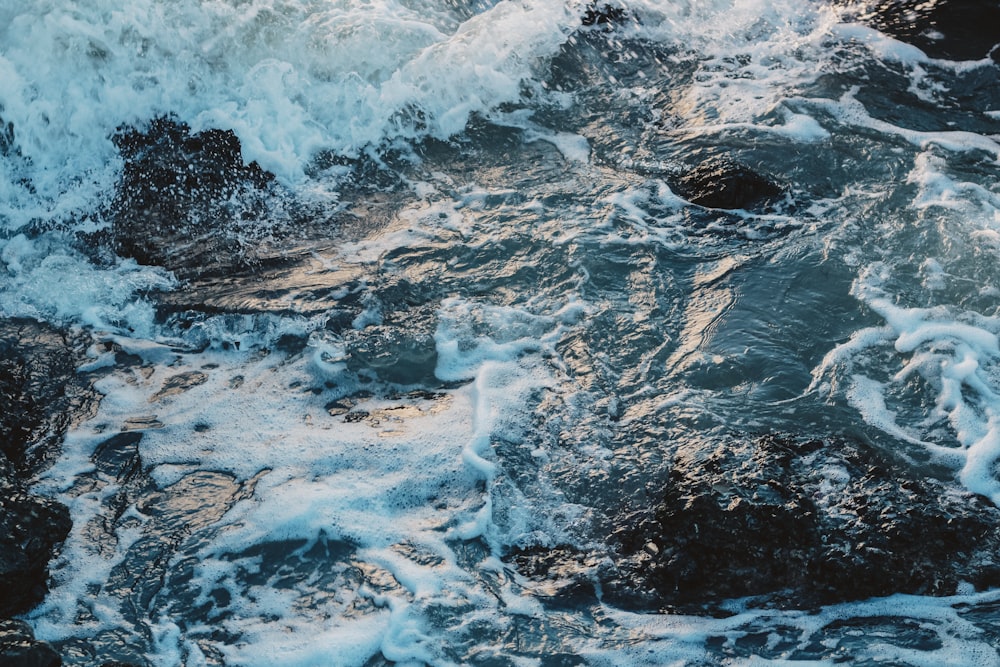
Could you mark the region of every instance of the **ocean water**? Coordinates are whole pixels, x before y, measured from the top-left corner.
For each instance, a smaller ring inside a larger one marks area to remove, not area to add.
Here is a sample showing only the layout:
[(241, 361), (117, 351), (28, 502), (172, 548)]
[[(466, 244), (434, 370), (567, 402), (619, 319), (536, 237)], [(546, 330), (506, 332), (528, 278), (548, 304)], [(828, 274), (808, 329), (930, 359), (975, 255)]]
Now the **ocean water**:
[[(729, 616), (627, 612), (595, 598), (568, 605), (546, 584), (524, 578), (502, 557), (515, 547), (594, 544), (622, 507), (653, 504), (678, 446), (739, 431), (859, 437), (907, 458), (928, 475), (1000, 502), (1000, 73), (996, 61), (939, 59), (860, 22), (867, 3), (631, 0), (613, 25), (582, 26), (585, 3), (568, 0), (133, 0), (5, 0), (0, 15), (0, 312), (86, 330), (94, 340), (82, 369), (104, 396), (97, 414), (67, 434), (61, 456), (34, 487), (70, 506), (75, 527), (51, 569), (51, 593), (26, 619), (75, 666), (115, 659), (146, 665), (999, 665), (1000, 591), (963, 588), (947, 598), (902, 595), (805, 610), (769, 610), (732, 600)], [(273, 226), (266, 215), (217, 232), (239, 235), (249, 257), (220, 276), (153, 266), (95, 247), (123, 167), (113, 134), (165, 115), (205, 130), (234, 130), (245, 158), (276, 174), (273, 215), (298, 207), (323, 214)], [(730, 156), (787, 184), (783, 200), (764, 209), (725, 211), (692, 205), (671, 188), (674, 178), (710, 156)], [(375, 166), (352, 173), (351, 159)]]

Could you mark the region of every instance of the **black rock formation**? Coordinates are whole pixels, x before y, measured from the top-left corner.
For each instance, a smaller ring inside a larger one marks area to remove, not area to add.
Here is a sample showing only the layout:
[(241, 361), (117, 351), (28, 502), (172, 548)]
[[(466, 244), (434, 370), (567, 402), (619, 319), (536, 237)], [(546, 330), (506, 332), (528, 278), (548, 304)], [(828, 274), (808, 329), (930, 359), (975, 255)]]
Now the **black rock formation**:
[(689, 170), (679, 174), (670, 180), (671, 187), (682, 197), (695, 204), (709, 208), (730, 209), (746, 209), (771, 202), (779, 198), (783, 193), (782, 187), (769, 177), (755, 171), (745, 165), (725, 157), (715, 157), (707, 160)]
[(995, 0), (886, 0), (872, 7), (866, 7), (858, 19), (895, 38), (918, 47), (930, 57), (957, 60), (977, 60), (990, 56), (1000, 63), (1000, 3)]
[(0, 590), (4, 591), (0, 599), (0, 619), (27, 611), (40, 602), (46, 593), (47, 568), (55, 547), (65, 539), (72, 525), (67, 508), (57, 502), (28, 494), (19, 479), (0, 466)]
[(626, 11), (623, 7), (606, 3), (593, 2), (589, 5), (586, 10), (581, 19), (581, 23), (585, 26), (601, 25), (618, 23), (626, 18)]
[(798, 440), (770, 435), (755, 439), (733, 438), (716, 446), (679, 453), (661, 501), (650, 509), (622, 514), (610, 538), (610, 554), (586, 553), (566, 547), (517, 551), (511, 558), (524, 574), (556, 585), (559, 594), (576, 596), (599, 585), (605, 600), (622, 607), (649, 609), (709, 604), (743, 596), (762, 596), (762, 604), (802, 607), (900, 593), (952, 595), (961, 581), (987, 587), (1000, 582), (1000, 510), (981, 497), (952, 489), (939, 482), (916, 475), (907, 465), (893, 461), (862, 444), (840, 440)]
[(85, 413), (97, 401), (87, 383), (76, 375), (79, 357), (71, 341), (51, 327), (25, 320), (0, 320), (0, 592), (0, 619), (27, 611), (41, 600), (46, 591), (47, 567), (55, 549), (65, 538), (71, 527), (68, 509), (59, 503), (32, 495), (27, 490), (28, 480), (56, 455), (63, 436), (75, 415)]
[[(17, 150), (16, 148), (13, 122), (5, 121), (0, 115), (0, 155), (7, 155)], [(2, 106), (0, 106), (0, 111), (2, 111)]]
[(48, 643), (36, 641), (30, 627), (22, 621), (16, 620), (2, 620), (0, 624), (0, 667), (59, 667), (62, 663), (60, 656)]
[(260, 225), (244, 226), (245, 221), (259, 221), (265, 214), (275, 178), (254, 162), (244, 164), (239, 140), (231, 130), (212, 129), (192, 134), (189, 126), (169, 118), (157, 118), (143, 131), (133, 128), (121, 128), (114, 139), (124, 161), (122, 177), (109, 212), (116, 251), (144, 263), (155, 264), (174, 269), (195, 266), (201, 269), (216, 263), (238, 263), (245, 259), (241, 242), (245, 236), (260, 233)]

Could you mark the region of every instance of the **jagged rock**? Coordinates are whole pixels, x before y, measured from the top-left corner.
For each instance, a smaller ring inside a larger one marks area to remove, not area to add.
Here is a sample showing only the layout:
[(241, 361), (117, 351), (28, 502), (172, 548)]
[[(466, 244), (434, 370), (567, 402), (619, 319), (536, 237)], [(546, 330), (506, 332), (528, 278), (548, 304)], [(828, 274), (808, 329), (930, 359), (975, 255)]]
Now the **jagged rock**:
[(782, 187), (768, 177), (753, 170), (745, 165), (725, 157), (712, 158), (681, 174), (672, 180), (671, 185), (682, 197), (695, 204), (709, 208), (732, 209), (740, 209), (749, 208), (775, 200), (783, 194)]
[(606, 601), (628, 608), (656, 608), (709, 604), (744, 596), (764, 596), (763, 604), (801, 607), (899, 593), (952, 595), (961, 581), (982, 587), (996, 585), (1000, 574), (1000, 510), (981, 497), (955, 490), (937, 481), (920, 477), (907, 467), (861, 444), (842, 440), (798, 440), (770, 435), (755, 439), (733, 438), (714, 447), (685, 449), (677, 457), (661, 502), (654, 508), (622, 513), (610, 538), (610, 552), (585, 554), (570, 548), (520, 550), (511, 557), (524, 574), (547, 582), (560, 581), (567, 591), (598, 584)]
[(981, 0), (886, 0), (874, 6), (866, 6), (858, 19), (895, 38), (918, 47), (930, 57), (957, 60), (977, 60), (990, 56), (1000, 63), (1000, 30), (1000, 3)]
[(626, 11), (623, 7), (606, 3), (593, 2), (589, 5), (582, 17), (581, 21), (584, 26), (588, 26), (610, 24), (621, 22), (626, 16)]
[[(15, 136), (13, 123), (6, 121), (0, 115), (0, 155), (7, 155), (17, 151), (15, 140)], [(0, 106), (0, 111), (2, 111), (2, 106)]]
[(16, 620), (2, 620), (0, 624), (0, 667), (59, 667), (62, 663), (60, 656), (49, 644), (36, 640), (30, 627), (22, 621)]
[(143, 437), (142, 431), (125, 431), (112, 436), (98, 445), (91, 459), (100, 472), (116, 479), (118, 486), (116, 493), (108, 499), (107, 504), (112, 509), (114, 521), (119, 520), (136, 498), (149, 489), (149, 479), (144, 473), (138, 446)]
[(141, 262), (161, 265), (173, 269), (197, 267), (200, 271), (213, 264), (238, 264), (250, 258), (240, 244), (247, 234), (259, 233), (259, 224), (248, 230), (242, 222), (264, 218), (275, 177), (254, 162), (243, 164), (240, 141), (231, 130), (212, 129), (192, 134), (189, 126), (169, 118), (157, 118), (143, 131), (133, 128), (121, 128), (114, 139), (124, 161), (122, 177), (109, 211), (116, 250)]

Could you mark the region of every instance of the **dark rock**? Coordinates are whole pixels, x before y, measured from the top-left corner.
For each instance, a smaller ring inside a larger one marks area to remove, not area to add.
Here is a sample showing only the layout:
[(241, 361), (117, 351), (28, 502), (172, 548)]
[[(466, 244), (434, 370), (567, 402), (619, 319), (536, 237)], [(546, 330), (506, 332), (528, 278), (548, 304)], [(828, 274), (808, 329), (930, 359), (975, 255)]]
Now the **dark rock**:
[(708, 160), (674, 178), (670, 184), (677, 193), (692, 203), (709, 208), (732, 209), (745, 209), (774, 201), (782, 195), (784, 189), (769, 177), (755, 171), (743, 164), (724, 157), (717, 157)]
[(108, 499), (106, 504), (113, 522), (117, 522), (131, 505), (145, 493), (150, 492), (153, 487), (143, 468), (138, 446), (143, 437), (142, 431), (122, 431), (112, 436), (98, 445), (91, 458), (97, 470), (115, 479), (118, 487), (115, 493)]
[(511, 560), (521, 573), (536, 578), (539, 583), (531, 589), (533, 596), (546, 601), (552, 606), (563, 607), (576, 607), (585, 604), (596, 596), (601, 579), (608, 575), (602, 554), (581, 552), (570, 545), (559, 545), (554, 547), (543, 547), (535, 546), (516, 550), (511, 556)]
[(858, 19), (899, 40), (916, 46), (933, 58), (960, 60), (977, 60), (990, 56), (1000, 63), (1000, 28), (1000, 3), (995, 0), (886, 0), (872, 7), (866, 7)]
[(36, 640), (30, 627), (22, 621), (16, 620), (2, 620), (0, 624), (0, 667), (59, 667), (62, 663), (61, 658), (49, 644)]
[(156, 402), (185, 392), (194, 387), (205, 383), (208, 379), (208, 375), (200, 371), (190, 371), (174, 375), (164, 381), (162, 388), (150, 398), (150, 402)]
[(570, 548), (519, 550), (511, 558), (523, 573), (549, 583), (555, 581), (598, 584), (605, 600), (624, 607), (649, 609), (710, 604), (737, 597), (763, 596), (762, 604), (803, 607), (899, 593), (950, 595), (962, 581), (986, 587), (997, 579), (996, 555), (1000, 553), (1000, 510), (981, 497), (954, 490), (937, 481), (920, 477), (907, 467), (863, 445), (842, 440), (802, 441), (770, 435), (753, 440), (736, 438), (713, 447), (680, 452), (661, 501), (655, 508), (622, 513), (610, 538), (610, 552), (583, 554)]
[(581, 20), (584, 26), (602, 25), (618, 23), (625, 19), (626, 15), (626, 11), (623, 7), (604, 3), (594, 2), (588, 6)]
[(5, 122), (0, 115), (0, 155), (7, 155), (17, 151), (15, 140), (14, 127), (12, 122)]
[(27, 611), (42, 599), (46, 591), (47, 567), (56, 546), (64, 540), (71, 527), (68, 509), (55, 501), (29, 495), (26, 482), (57, 454), (61, 440), (70, 424), (93, 408), (97, 399), (88, 382), (77, 374), (76, 365), (81, 359), (78, 348), (65, 334), (45, 325), (25, 320), (0, 320), (0, 592), (0, 618)]
[(980, 570), (990, 566), (1000, 544), (1000, 510), (974, 495), (950, 491), (934, 480), (922, 479), (860, 445), (843, 441), (799, 441), (767, 435), (751, 442), (733, 441), (706, 452), (680, 454), (653, 523), (637, 533), (623, 535), (623, 549), (635, 555), (645, 544), (655, 544), (655, 553), (648, 563), (629, 555), (625, 570), (634, 569), (629, 578), (641, 578), (661, 596), (682, 602), (743, 596), (791, 590), (795, 599), (828, 602), (884, 595), (900, 592), (933, 595), (952, 594), (960, 580), (974, 580)]
[(135, 478), (142, 472), (142, 468), (137, 446), (143, 437), (142, 431), (125, 431), (112, 436), (98, 445), (91, 458), (98, 470), (103, 473), (117, 479), (120, 483), (129, 481)]
[(30, 495), (23, 490), (17, 481), (8, 476), (0, 482), (0, 590), (4, 590), (0, 602), (0, 619), (24, 612), (40, 602), (47, 591), (47, 568), (55, 547), (65, 539), (72, 525), (67, 508), (54, 501)]
[(143, 131), (133, 128), (121, 128), (114, 139), (124, 161), (122, 177), (109, 211), (116, 250), (141, 262), (162, 265), (173, 270), (195, 265), (202, 269), (214, 263), (239, 263), (250, 258), (240, 244), (246, 221), (257, 221), (265, 217), (275, 177), (254, 162), (244, 164), (239, 140), (231, 130), (212, 129), (192, 134), (189, 127), (170, 118), (157, 118)]
[(75, 415), (86, 414), (96, 406), (97, 398), (87, 381), (76, 373), (76, 366), (82, 359), (77, 342), (69, 339), (64, 333), (46, 325), (28, 319), (0, 320), (0, 434), (0, 451), (20, 476), (27, 477), (36, 472), (58, 452), (58, 445)]

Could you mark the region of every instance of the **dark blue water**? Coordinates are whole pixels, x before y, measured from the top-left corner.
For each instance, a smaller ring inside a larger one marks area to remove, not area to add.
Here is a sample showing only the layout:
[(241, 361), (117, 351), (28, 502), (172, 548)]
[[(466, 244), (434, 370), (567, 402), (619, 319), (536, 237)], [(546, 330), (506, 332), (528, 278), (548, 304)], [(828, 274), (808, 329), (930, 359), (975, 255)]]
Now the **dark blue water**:
[[(743, 432), (854, 438), (909, 460), (920, 474), (998, 501), (1000, 228), (1000, 91), (993, 59), (924, 50), (890, 36), (891, 27), (827, 3), (631, 2), (610, 24), (582, 25), (579, 3), (293, 1), (147, 2), (128, 5), (16, 2), (0, 10), (0, 115), (11, 129), (0, 138), (0, 313), (84, 330), (94, 341), (84, 372), (104, 396), (98, 414), (67, 435), (61, 457), (35, 486), (70, 506), (75, 527), (52, 568), (51, 593), (27, 620), (74, 665), (117, 659), (152, 665), (715, 665), (998, 665), (996, 592), (962, 584), (951, 597), (904, 596), (779, 611), (732, 600), (714, 614), (629, 612), (590, 593), (567, 601), (566, 580), (525, 576), (506, 557), (513, 550), (567, 545), (599, 554), (622, 513), (656, 503), (679, 451)], [(130, 169), (114, 137), (166, 116), (196, 132), (232, 129), (243, 159), (274, 175), (265, 193), (235, 187), (208, 209), (173, 210), (177, 226), (140, 214), (123, 233), (115, 197)], [(781, 194), (731, 209), (693, 203), (683, 177), (722, 157), (778, 183)]]

